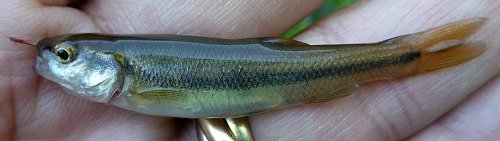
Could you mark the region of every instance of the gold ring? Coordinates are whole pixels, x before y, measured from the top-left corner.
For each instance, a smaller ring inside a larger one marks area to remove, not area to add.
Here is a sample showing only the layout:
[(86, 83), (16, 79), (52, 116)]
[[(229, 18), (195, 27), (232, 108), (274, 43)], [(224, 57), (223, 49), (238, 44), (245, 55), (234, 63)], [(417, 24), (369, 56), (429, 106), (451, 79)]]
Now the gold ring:
[(248, 121), (248, 117), (243, 117), (241, 118), (208, 118), (196, 119), (196, 124), (198, 140), (203, 141), (254, 141), (252, 134)]

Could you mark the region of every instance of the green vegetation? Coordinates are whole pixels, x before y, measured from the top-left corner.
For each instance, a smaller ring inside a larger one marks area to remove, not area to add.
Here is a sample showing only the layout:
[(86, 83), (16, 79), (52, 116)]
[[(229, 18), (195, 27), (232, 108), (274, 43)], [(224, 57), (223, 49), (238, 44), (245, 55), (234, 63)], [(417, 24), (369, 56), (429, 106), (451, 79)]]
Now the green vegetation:
[(324, 4), (317, 10), (309, 16), (294, 26), (288, 31), (282, 35), (282, 37), (287, 38), (291, 38), (295, 36), (305, 29), (310, 26), (317, 21), (318, 21), (324, 17), (337, 10), (348, 6), (355, 2), (357, 0), (324, 0)]

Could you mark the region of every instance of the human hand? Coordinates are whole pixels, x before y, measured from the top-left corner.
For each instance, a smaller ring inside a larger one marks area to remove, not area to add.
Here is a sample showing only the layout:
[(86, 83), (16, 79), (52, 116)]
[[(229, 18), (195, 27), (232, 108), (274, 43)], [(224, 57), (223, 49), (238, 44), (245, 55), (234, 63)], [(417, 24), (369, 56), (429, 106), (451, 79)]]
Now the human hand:
[[(486, 42), (489, 48), (487, 52), (471, 62), (448, 69), (405, 79), (365, 84), (351, 96), (331, 102), (272, 111), (250, 117), (254, 135), (257, 140), (289, 139), (298, 140), (322, 140), (342, 139), (357, 140), (420, 139), (443, 137), (455, 138), (464, 136), (474, 139), (490, 137), (492, 140), (500, 129), (500, 122), (497, 108), (500, 100), (500, 78), (497, 74), (500, 70), (500, 41), (496, 38), (500, 33), (500, 24), (499, 13), (500, 3), (493, 0), (463, 1), (444, 0), (437, 2), (387, 0), (383, 2), (363, 1), (324, 20), (296, 38), (310, 44), (371, 42), (389, 38), (397, 35), (411, 33), (453, 21), (474, 17), (490, 17), (490, 22), (477, 34), (476, 39)], [(46, 6), (36, 1), (20, 1), (0, 0), (1, 18), (0, 30), (14, 36), (34, 41), (59, 34), (83, 32), (95, 32), (129, 34), (136, 33), (153, 33), (186, 34), (230, 38), (278, 36), (317, 7), (322, 1), (293, 1), (282, 0), (271, 2), (265, 0), (243, 1), (195, 1), (187, 3), (186, 1), (107, 1), (97, 0), (80, 3), (78, 9), (65, 7), (66, 2), (75, 0), (41, 0)], [(13, 138), (23, 140), (41, 139), (58, 140), (162, 140), (166, 139), (195, 140), (194, 125), (187, 120), (143, 115), (67, 95), (54, 83), (44, 79), (35, 74), (32, 68), (34, 63), (35, 49), (0, 39), (0, 137)]]

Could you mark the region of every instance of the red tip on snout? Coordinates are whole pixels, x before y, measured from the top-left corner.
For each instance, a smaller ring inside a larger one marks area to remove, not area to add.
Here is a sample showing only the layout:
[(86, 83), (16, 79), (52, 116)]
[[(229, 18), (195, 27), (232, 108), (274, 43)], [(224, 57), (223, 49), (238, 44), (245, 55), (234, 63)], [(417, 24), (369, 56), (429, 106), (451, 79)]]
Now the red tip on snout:
[(0, 32), (0, 34), (6, 38), (7, 38), (11, 41), (24, 44), (32, 46), (37, 46), (25, 40), (13, 37), (10, 36), (3, 32)]

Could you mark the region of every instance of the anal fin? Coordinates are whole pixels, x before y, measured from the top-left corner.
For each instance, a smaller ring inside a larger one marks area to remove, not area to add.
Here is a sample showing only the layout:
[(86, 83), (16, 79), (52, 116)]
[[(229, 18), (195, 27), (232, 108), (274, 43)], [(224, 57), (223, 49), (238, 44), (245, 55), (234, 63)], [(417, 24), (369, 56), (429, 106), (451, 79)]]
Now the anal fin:
[(348, 85), (335, 91), (330, 93), (325, 93), (316, 95), (311, 97), (309, 101), (304, 104), (318, 103), (330, 101), (334, 99), (342, 98), (347, 96), (353, 93), (354, 91), (359, 86), (355, 85)]

